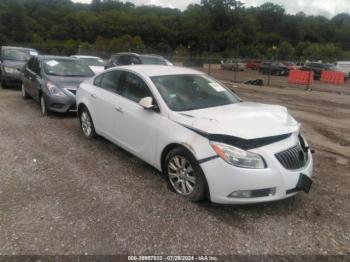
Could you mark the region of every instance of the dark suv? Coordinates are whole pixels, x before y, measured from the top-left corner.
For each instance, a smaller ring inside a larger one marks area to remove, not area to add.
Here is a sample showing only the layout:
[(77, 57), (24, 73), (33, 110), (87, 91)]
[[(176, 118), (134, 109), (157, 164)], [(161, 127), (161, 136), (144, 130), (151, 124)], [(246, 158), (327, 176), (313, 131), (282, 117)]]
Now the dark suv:
[(326, 64), (313, 62), (313, 63), (306, 64), (305, 66), (301, 68), (301, 70), (308, 71), (313, 71), (314, 73), (314, 80), (320, 80), (321, 78), (322, 71), (327, 70), (327, 71), (331, 71), (334, 69), (331, 66)]
[(280, 62), (265, 62), (261, 64), (259, 70), (262, 74), (269, 74), (274, 75), (285, 76), (289, 74), (289, 70), (287, 66)]
[(163, 57), (158, 55), (137, 54), (135, 53), (116, 53), (118, 54), (113, 54), (107, 63), (106, 67), (105, 65), (105, 69), (106, 69), (117, 66), (130, 65), (144, 64), (149, 65), (167, 65), (172, 66), (173, 64)]
[(21, 82), (21, 74), (20, 72), (23, 67), (32, 56), (36, 56), (39, 54), (36, 50), (28, 48), (16, 47), (5, 46), (1, 47), (0, 64), (0, 72), (1, 86), (6, 89), (8, 86), (13, 85), (19, 86)]

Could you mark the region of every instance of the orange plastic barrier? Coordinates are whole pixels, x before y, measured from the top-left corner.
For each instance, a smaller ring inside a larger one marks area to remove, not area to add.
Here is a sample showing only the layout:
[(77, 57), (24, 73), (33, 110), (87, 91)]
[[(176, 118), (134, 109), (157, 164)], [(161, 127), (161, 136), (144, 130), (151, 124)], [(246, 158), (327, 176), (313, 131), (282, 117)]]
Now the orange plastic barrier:
[(322, 71), (321, 78), (321, 82), (325, 83), (336, 84), (344, 84), (345, 82), (345, 76), (343, 72), (333, 71)]
[(314, 76), (314, 72), (312, 71), (293, 70), (292, 70), (290, 70), (289, 75), (288, 82), (290, 83), (304, 85), (311, 85), (313, 84)]

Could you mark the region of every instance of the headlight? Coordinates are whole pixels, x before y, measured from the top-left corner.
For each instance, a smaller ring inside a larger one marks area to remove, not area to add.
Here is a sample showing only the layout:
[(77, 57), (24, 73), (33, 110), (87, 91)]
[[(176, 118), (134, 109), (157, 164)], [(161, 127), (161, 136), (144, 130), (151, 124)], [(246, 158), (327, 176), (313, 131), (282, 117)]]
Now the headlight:
[(47, 87), (51, 95), (63, 97), (67, 95), (60, 89), (56, 86), (50, 82), (48, 82), (47, 85)]
[(6, 73), (13, 74), (20, 72), (15, 68), (8, 67), (4, 67), (4, 70)]
[(262, 169), (266, 168), (266, 166), (265, 162), (261, 156), (257, 154), (247, 151), (241, 149), (233, 146), (222, 143), (214, 142), (210, 142), (210, 144), (213, 149), (223, 160), (232, 165), (239, 167), (253, 169)]

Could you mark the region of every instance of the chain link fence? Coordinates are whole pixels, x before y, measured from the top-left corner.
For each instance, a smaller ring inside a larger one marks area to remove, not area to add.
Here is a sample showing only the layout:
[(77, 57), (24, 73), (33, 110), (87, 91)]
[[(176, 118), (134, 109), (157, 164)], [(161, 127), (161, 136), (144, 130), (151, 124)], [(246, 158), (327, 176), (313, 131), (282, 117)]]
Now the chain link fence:
[[(162, 56), (177, 66), (181, 66), (193, 68), (204, 72), (220, 80), (229, 81), (236, 83), (244, 83), (252, 85), (261, 86), (290, 87), (292, 86), (302, 88), (304, 87), (288, 83), (288, 79), (289, 71), (295, 69), (301, 69), (304, 65), (304, 61), (292, 61), (294, 62), (284, 61), (268, 60), (252, 58), (247, 58), (243, 59), (239, 58), (226, 58), (203, 56), (188, 55), (186, 56), (162, 54)], [(80, 55), (85, 55), (98, 56), (105, 60), (109, 59), (113, 53), (109, 52), (91, 51), (86, 51), (80, 50)], [(321, 85), (317, 80), (314, 84)], [(344, 85), (350, 86), (349, 82)]]

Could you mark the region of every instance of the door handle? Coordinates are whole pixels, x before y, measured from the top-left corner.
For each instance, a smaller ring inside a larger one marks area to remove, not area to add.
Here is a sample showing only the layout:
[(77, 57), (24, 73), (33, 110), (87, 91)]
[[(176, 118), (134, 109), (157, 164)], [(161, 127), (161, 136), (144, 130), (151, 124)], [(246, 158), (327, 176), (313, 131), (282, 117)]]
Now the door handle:
[(122, 108), (121, 107), (117, 107), (116, 105), (115, 109), (117, 112), (122, 113), (124, 112)]
[(95, 94), (90, 94), (91, 97), (96, 99), (97, 98)]

